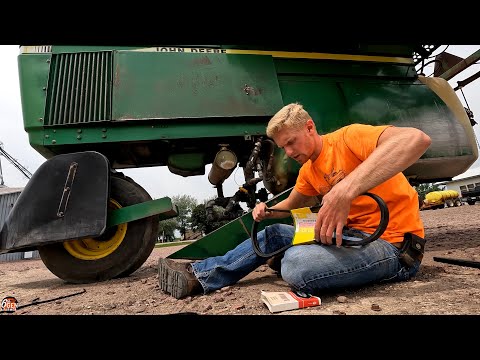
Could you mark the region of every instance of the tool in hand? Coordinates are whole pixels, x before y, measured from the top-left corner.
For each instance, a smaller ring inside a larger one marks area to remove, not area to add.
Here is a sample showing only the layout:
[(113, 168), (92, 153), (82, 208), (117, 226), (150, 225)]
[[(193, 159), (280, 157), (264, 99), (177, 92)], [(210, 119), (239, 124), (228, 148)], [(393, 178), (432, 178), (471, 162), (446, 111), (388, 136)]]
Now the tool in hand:
[[(388, 208), (382, 198), (375, 194), (367, 192), (359, 196), (368, 196), (375, 200), (379, 206), (381, 215), (379, 226), (374, 233), (364, 239), (356, 240), (342, 239), (342, 246), (357, 246), (369, 243), (379, 238), (383, 233), (387, 227), (389, 220), (389, 213)], [(259, 222), (254, 221), (252, 226), (251, 237), (255, 253), (260, 257), (269, 258), (282, 252), (295, 245), (310, 243), (314, 243), (315, 239), (296, 241), (294, 240), (301, 235), (299, 235), (299, 226), (296, 226), (295, 234), (291, 244), (289, 244), (269, 254), (265, 253), (261, 250), (257, 240), (257, 230)], [(266, 211), (270, 211), (290, 213), (294, 218), (297, 224), (299, 220), (296, 210), (268, 209)], [(323, 204), (318, 204), (306, 209), (313, 213), (317, 213)], [(332, 238), (333, 244), (335, 244), (335, 237)]]

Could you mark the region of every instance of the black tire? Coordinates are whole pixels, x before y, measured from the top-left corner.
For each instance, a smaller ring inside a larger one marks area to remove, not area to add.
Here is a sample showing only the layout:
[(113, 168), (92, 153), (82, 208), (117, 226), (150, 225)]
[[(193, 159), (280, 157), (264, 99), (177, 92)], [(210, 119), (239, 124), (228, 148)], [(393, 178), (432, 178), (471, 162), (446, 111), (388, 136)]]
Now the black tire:
[[(151, 253), (155, 245), (157, 238), (159, 216), (155, 215), (107, 229), (101, 237), (66, 242), (42, 246), (38, 248), (39, 254), (44, 264), (53, 274), (67, 282), (74, 283), (90, 283), (103, 281), (115, 278), (128, 276), (135, 271), (144, 263)], [(137, 204), (152, 199), (148, 193), (139, 185), (132, 180), (119, 174), (111, 177), (110, 202), (109, 206), (115, 208)], [(90, 255), (91, 251), (86, 246), (89, 242), (100, 245), (111, 243), (115, 244), (102, 253)], [(83, 255), (83, 250), (89, 251), (87, 255)]]

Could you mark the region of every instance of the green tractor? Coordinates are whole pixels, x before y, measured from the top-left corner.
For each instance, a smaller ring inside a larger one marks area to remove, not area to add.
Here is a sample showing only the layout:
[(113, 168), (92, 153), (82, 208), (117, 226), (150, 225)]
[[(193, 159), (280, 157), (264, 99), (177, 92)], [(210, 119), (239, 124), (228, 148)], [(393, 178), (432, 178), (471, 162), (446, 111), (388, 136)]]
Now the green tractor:
[[(479, 157), (471, 119), (447, 81), (440, 77), (426, 77), (417, 72), (416, 65), (426, 60), (439, 46), (357, 44), (353, 45), (294, 47), (235, 45), (174, 46), (21, 46), (18, 60), (24, 127), (29, 136), (30, 145), (46, 159), (27, 184), (9, 215), (0, 233), (0, 253), (37, 249), (46, 267), (59, 278), (71, 283), (89, 283), (127, 276), (139, 268), (152, 252), (157, 238), (158, 222), (178, 215), (178, 210), (168, 197), (154, 200), (139, 184), (122, 173), (121, 169), (166, 166), (174, 174), (184, 177), (204, 175), (206, 166), (212, 164), (206, 180), (216, 187), (218, 196), (207, 205), (207, 215), (229, 223), (169, 256), (173, 258), (197, 259), (224, 254), (250, 235), (252, 220), (250, 212), (242, 209), (243, 202), (250, 211), (260, 200), (272, 204), (287, 196), (295, 181), (299, 168), (298, 164), (286, 156), (265, 134), (267, 121), (282, 107), (291, 102), (301, 102), (315, 120), (320, 133), (331, 131), (352, 123), (389, 124), (418, 127), (432, 138), (432, 144), (422, 158), (403, 172), (413, 185), (447, 180), (465, 171)], [(238, 166), (244, 170), (245, 182), (235, 194), (224, 194), (222, 184)], [(213, 206), (223, 208), (224, 212), (212, 212)], [(266, 220), (259, 229), (269, 224)]]

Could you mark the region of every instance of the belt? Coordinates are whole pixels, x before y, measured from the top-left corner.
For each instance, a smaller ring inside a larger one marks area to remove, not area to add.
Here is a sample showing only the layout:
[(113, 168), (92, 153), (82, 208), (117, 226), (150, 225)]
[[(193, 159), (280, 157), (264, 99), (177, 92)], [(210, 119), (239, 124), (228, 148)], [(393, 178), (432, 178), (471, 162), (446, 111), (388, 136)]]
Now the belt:
[(391, 243), (391, 244), (399, 249), (401, 249), (403, 245), (403, 242), (397, 242), (395, 243)]

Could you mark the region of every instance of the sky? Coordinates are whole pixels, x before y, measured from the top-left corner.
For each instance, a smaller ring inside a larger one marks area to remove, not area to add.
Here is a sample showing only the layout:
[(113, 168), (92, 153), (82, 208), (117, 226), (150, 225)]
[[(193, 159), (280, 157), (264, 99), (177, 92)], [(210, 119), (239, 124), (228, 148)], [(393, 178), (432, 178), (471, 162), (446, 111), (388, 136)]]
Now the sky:
[[(32, 173), (46, 160), (29, 145), (27, 133), (23, 129), (22, 113), (17, 62), (19, 51), (19, 45), (0, 45), (0, 142), (3, 143), (4, 150)], [(120, 170), (147, 190), (153, 199), (188, 194), (196, 198), (198, 203), (211, 198), (217, 194), (216, 190), (209, 182), (207, 177), (211, 165), (207, 165), (204, 175), (184, 177), (170, 173), (167, 167), (157, 167)], [(480, 79), (477, 79), (463, 88), (464, 97), (459, 89), (456, 93), (463, 105), (469, 107), (473, 112), (474, 118), (479, 124), (474, 126), (474, 130), (480, 142)], [(24, 187), (29, 180), (4, 157), (0, 156), (2, 170), (5, 185), (11, 187)], [(237, 168), (233, 174), (224, 182), (223, 190), (225, 196), (233, 196), (243, 182), (243, 169)], [(480, 49), (480, 45), (450, 45), (445, 51), (451, 54), (465, 58)], [(453, 88), (457, 86), (457, 82), (467, 78), (480, 70), (479, 62), (471, 66), (448, 81)], [(425, 68), (425, 75), (433, 74), (433, 64)], [(468, 170), (480, 168), (480, 158)], [(435, 54), (445, 49), (447, 45), (443, 45), (436, 50)]]

